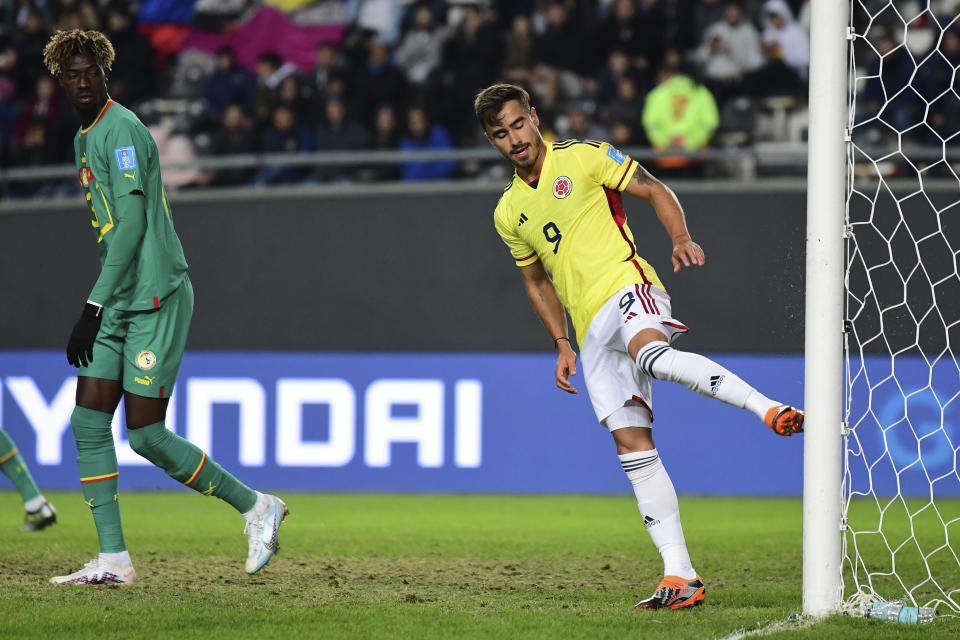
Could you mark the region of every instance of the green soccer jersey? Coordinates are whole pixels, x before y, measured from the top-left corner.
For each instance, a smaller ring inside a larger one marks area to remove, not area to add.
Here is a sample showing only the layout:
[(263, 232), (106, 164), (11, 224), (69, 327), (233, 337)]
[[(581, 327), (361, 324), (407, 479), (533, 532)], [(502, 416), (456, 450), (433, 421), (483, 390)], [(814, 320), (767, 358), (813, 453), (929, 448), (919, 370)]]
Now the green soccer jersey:
[(176, 289), (185, 277), (187, 265), (173, 222), (162, 181), (157, 147), (148, 130), (130, 110), (109, 99), (95, 122), (76, 134), (74, 142), (76, 163), (87, 203), (94, 233), (100, 248), (101, 273), (89, 297), (90, 302), (122, 310), (140, 310), (158, 308), (165, 297)]

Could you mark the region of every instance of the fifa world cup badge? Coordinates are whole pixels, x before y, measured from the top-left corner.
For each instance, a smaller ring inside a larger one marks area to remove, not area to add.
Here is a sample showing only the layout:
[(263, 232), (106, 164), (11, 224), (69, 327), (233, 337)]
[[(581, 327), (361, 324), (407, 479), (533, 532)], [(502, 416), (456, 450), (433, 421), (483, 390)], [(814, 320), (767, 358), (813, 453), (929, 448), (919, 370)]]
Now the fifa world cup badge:
[(572, 191), (572, 182), (570, 178), (565, 176), (560, 176), (555, 181), (553, 185), (553, 195), (559, 199), (563, 199), (570, 195)]
[(156, 356), (151, 350), (143, 350), (138, 353), (136, 361), (138, 366), (143, 370), (151, 370), (156, 364)]

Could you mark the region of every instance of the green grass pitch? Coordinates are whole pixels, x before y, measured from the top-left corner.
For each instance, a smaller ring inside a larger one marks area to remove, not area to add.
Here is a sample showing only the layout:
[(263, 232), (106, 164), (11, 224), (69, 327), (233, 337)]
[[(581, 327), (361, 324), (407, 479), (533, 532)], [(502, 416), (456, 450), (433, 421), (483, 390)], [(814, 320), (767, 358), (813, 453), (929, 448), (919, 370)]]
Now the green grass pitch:
[(48, 576), (75, 570), (95, 554), (95, 535), (91, 517), (78, 492), (47, 494), (58, 508), (60, 523), (35, 535), (18, 533), (22, 512), (18, 496), (8, 491), (0, 494), (0, 638), (286, 638), (495, 639), (718, 638), (762, 628), (781, 638), (960, 638), (960, 619), (943, 617), (931, 625), (912, 627), (880, 621), (835, 617), (804, 627), (786, 618), (801, 608), (801, 505), (799, 499), (680, 498), (688, 546), (708, 589), (705, 605), (690, 610), (638, 613), (631, 604), (653, 592), (662, 566), (630, 497), (284, 494), (292, 513), (281, 530), (281, 552), (260, 574), (250, 577), (242, 571), (246, 548), (241, 518), (226, 505), (191, 493), (129, 493), (121, 496), (127, 540), (141, 580), (131, 587), (56, 587), (46, 584)]

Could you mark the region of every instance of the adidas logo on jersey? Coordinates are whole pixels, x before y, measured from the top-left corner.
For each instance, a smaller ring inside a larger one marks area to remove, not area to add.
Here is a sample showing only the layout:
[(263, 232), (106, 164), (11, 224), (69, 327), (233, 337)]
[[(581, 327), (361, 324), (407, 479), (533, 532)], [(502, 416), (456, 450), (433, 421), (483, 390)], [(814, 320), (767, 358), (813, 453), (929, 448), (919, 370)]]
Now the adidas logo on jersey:
[(644, 515), (644, 524), (646, 528), (650, 528), (659, 524), (660, 522), (659, 520), (655, 519), (648, 515)]
[(715, 397), (723, 380), (725, 376), (721, 375), (710, 376), (710, 382), (711, 394)]
[(519, 220), (518, 227), (523, 225), (528, 219), (526, 215), (522, 213), (521, 214)]
[(628, 322), (639, 315), (635, 312), (629, 312), (625, 318), (624, 323)]

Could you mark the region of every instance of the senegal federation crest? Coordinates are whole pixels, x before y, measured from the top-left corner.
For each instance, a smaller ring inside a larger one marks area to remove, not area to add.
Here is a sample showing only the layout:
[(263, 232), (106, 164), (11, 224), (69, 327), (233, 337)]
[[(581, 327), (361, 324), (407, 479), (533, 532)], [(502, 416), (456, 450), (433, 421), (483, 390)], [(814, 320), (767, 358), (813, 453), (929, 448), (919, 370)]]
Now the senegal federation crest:
[(572, 182), (570, 178), (565, 176), (561, 176), (557, 178), (553, 184), (553, 195), (559, 199), (563, 199), (570, 195), (572, 191)]
[(89, 185), (93, 178), (91, 169), (88, 167), (82, 167), (79, 171), (79, 180), (81, 184), (84, 189), (89, 188)]
[(151, 370), (156, 364), (156, 356), (151, 350), (143, 350), (138, 353), (136, 360), (138, 366), (143, 370)]

